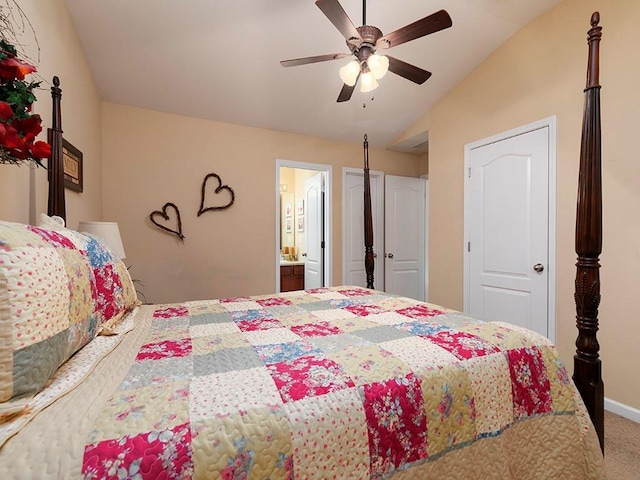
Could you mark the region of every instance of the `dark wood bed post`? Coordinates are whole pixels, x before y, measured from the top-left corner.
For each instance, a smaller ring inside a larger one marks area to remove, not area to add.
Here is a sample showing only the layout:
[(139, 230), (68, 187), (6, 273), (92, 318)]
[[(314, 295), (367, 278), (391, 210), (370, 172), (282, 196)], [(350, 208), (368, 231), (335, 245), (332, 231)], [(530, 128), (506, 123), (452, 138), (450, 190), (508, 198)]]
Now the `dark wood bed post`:
[(574, 381), (584, 400), (598, 435), (601, 447), (604, 452), (604, 389), (597, 337), (598, 325), (598, 309), (600, 301), (599, 255), (602, 249), (602, 196), (601, 173), (601, 135), (599, 65), (599, 48), (602, 27), (598, 26), (600, 19), (599, 12), (594, 12), (591, 18), (591, 28), (588, 33), (589, 51), (579, 173), (575, 246), (578, 257), (575, 285), (575, 295), (578, 335), (576, 342), (577, 349), (574, 358)]
[(48, 162), (49, 189), (48, 204), (48, 215), (52, 216), (54, 215), (59, 216), (66, 220), (65, 194), (64, 179), (64, 171), (62, 145), (62, 139), (61, 102), (61, 95), (60, 82), (58, 77), (54, 75), (51, 89), (52, 101), (52, 123), (50, 143), (51, 143), (51, 156)]
[(363, 146), (364, 148), (364, 227), (365, 257), (366, 287), (372, 289), (374, 288), (374, 267), (373, 236), (372, 213), (371, 202), (370, 179), (368, 152), (368, 138), (365, 133)]

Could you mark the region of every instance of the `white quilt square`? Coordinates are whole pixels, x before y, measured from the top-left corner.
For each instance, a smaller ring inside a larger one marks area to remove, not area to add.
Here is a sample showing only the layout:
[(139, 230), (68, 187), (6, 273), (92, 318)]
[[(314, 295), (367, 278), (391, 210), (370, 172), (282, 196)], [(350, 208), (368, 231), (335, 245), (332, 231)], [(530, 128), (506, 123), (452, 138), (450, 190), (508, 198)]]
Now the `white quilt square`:
[(408, 364), (414, 372), (419, 373), (428, 368), (430, 369), (459, 362), (460, 360), (449, 352), (425, 339), (418, 337), (407, 337), (379, 343), (380, 347), (390, 352)]
[(234, 322), (225, 322), (223, 323), (212, 323), (196, 325), (189, 326), (189, 333), (192, 338), (196, 338), (217, 335), (217, 334), (238, 333), (241, 331)]
[(244, 332), (246, 339), (253, 345), (264, 345), (285, 343), (301, 341), (302, 338), (286, 328), (270, 328), (272, 329)]
[(193, 378), (190, 385), (189, 394), (190, 419), (203, 419), (234, 414), (241, 410), (246, 411), (265, 406), (282, 405), (282, 401), (279, 393), (271, 376), (265, 367), (257, 367), (252, 369), (219, 373)]
[(472, 383), (476, 410), (476, 427), (478, 434), (498, 432), (513, 422), (513, 405), (512, 384), (507, 357), (501, 352), (496, 354), (473, 358), (465, 362), (464, 366)]

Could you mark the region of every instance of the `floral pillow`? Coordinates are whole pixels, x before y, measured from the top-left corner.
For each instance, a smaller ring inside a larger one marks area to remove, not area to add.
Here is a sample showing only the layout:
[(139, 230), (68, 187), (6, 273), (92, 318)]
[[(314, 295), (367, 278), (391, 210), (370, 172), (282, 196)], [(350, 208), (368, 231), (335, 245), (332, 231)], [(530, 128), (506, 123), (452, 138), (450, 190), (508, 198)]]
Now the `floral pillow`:
[(68, 358), (94, 338), (102, 325), (118, 320), (138, 303), (133, 283), (122, 260), (97, 238), (60, 227), (53, 229), (0, 221), (0, 403), (15, 398), (33, 395), (42, 389), (53, 374)]

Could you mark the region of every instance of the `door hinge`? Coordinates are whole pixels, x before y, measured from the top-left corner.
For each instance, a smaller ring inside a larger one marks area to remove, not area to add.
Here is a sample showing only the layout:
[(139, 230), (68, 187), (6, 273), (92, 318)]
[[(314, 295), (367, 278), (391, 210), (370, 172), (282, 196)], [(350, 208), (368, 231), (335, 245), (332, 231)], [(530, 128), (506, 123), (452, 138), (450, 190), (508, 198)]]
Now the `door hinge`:
[(468, 252), (470, 252), (470, 242), (468, 242), (467, 249), (468, 247)]
[(471, 178), (471, 167), (469, 167), (468, 170), (468, 178)]
[(321, 241), (321, 249), (324, 249), (325, 247), (325, 241)]

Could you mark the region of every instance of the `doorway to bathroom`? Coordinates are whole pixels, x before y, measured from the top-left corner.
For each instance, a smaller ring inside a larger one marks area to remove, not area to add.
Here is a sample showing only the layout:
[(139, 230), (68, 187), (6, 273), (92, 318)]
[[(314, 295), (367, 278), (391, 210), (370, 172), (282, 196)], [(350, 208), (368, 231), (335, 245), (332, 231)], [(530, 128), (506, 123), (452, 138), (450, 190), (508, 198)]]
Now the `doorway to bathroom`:
[(332, 285), (332, 230), (331, 213), (332, 197), (331, 178), (332, 166), (328, 165), (276, 159), (276, 211), (275, 226), (276, 238), (275, 247), (276, 276), (275, 280), (277, 292), (293, 290), (316, 288)]

